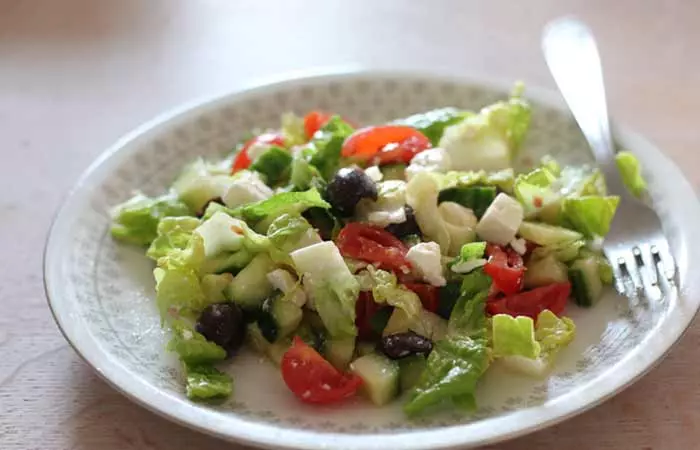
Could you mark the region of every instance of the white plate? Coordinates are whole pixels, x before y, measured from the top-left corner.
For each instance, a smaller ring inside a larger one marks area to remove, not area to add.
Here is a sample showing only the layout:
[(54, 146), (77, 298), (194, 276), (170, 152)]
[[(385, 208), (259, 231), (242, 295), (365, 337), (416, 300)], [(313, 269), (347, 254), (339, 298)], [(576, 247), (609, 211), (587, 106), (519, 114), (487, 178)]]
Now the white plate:
[[(301, 405), (286, 389), (275, 367), (250, 354), (236, 360), (231, 369), (235, 379), (235, 396), (220, 407), (195, 404), (185, 399), (177, 361), (163, 350), (167, 336), (161, 331), (155, 307), (151, 264), (139, 249), (117, 244), (110, 239), (108, 208), (128, 198), (135, 188), (154, 195), (163, 191), (187, 162), (199, 155), (215, 157), (227, 153), (250, 128), (278, 126), (280, 113), (291, 110), (300, 113), (316, 108), (340, 113), (361, 123), (375, 123), (448, 104), (473, 110), (506, 96), (510, 86), (432, 75), (363, 72), (321, 75), (266, 84), (169, 113), (137, 129), (106, 152), (79, 181), (56, 218), (48, 240), (45, 257), (45, 285), (50, 304), (60, 328), (78, 353), (112, 385), (152, 411), (185, 425), (230, 440), (277, 448), (336, 449), (388, 449), (449, 448), (483, 444), (517, 436), (556, 423), (603, 401), (623, 389), (656, 364), (683, 333), (698, 309), (700, 278), (688, 276), (688, 254), (700, 255), (700, 240), (691, 237), (700, 227), (700, 211), (694, 191), (678, 169), (657, 149), (636, 134), (618, 129), (617, 140), (640, 157), (679, 264), (681, 293), (657, 303), (634, 302), (610, 294), (590, 310), (568, 309), (579, 329), (575, 341), (561, 355), (551, 376), (545, 380), (533, 380), (512, 375), (492, 367), (478, 388), (479, 410), (469, 418), (448, 412), (409, 422), (400, 412), (400, 403), (379, 409), (360, 400), (337, 407), (318, 408)], [(581, 134), (554, 94), (528, 89), (527, 94), (534, 104), (533, 124), (522, 155), (526, 162), (548, 152), (566, 164), (590, 160)]]

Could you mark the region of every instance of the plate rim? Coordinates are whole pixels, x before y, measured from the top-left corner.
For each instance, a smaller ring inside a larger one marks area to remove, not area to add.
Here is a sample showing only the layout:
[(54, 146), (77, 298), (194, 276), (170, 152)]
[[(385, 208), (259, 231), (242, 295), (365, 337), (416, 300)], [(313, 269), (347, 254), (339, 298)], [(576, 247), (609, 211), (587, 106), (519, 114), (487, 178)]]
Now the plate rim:
[[(273, 424), (252, 423), (235, 417), (220, 418), (211, 410), (203, 412), (185, 400), (163, 392), (138, 378), (127, 378), (130, 372), (113, 357), (100, 349), (96, 339), (89, 342), (78, 340), (75, 327), (70, 327), (58, 305), (60, 296), (49, 276), (52, 263), (57, 257), (54, 250), (61, 238), (57, 231), (72, 201), (92, 176), (116, 163), (119, 157), (126, 158), (130, 153), (120, 151), (164, 126), (224, 103), (231, 103), (276, 87), (291, 87), (364, 77), (392, 79), (417, 79), (478, 85), (505, 92), (509, 91), (512, 83), (492, 77), (466, 75), (438, 70), (423, 71), (407, 70), (375, 70), (354, 66), (296, 71), (245, 84), (240, 88), (203, 97), (180, 105), (154, 117), (125, 134), (98, 156), (85, 170), (62, 200), (51, 222), (43, 252), (43, 280), (45, 294), (53, 317), (64, 338), (81, 358), (108, 384), (134, 402), (164, 418), (192, 429), (227, 440), (260, 447), (286, 449), (324, 449), (331, 448), (366, 449), (392, 448), (406, 450), (424, 448), (443, 449), (490, 444), (514, 438), (554, 425), (597, 406), (633, 384), (661, 362), (671, 349), (681, 340), (700, 309), (700, 296), (693, 300), (691, 314), (683, 315), (676, 301), (665, 314), (664, 323), (668, 322), (672, 314), (677, 316), (672, 329), (665, 329), (664, 339), (642, 357), (633, 368), (621, 368), (613, 372), (606, 389), (597, 389), (595, 396), (577, 395), (566, 404), (544, 405), (528, 409), (542, 409), (537, 420), (518, 421), (515, 417), (526, 412), (520, 411), (479, 422), (475, 422), (434, 429), (401, 431), (389, 434), (369, 434), (361, 436), (277, 427)], [(679, 175), (678, 182), (697, 199), (697, 194), (677, 165), (655, 145), (639, 134), (621, 125), (614, 125), (615, 136), (623, 142), (631, 142), (636, 147), (644, 147)], [(528, 85), (528, 96), (540, 103), (562, 110), (567, 109), (555, 91)], [(499, 432), (483, 426), (506, 418), (505, 425)], [(465, 427), (472, 429), (470, 434), (459, 433)], [(405, 439), (409, 434), (413, 439)]]

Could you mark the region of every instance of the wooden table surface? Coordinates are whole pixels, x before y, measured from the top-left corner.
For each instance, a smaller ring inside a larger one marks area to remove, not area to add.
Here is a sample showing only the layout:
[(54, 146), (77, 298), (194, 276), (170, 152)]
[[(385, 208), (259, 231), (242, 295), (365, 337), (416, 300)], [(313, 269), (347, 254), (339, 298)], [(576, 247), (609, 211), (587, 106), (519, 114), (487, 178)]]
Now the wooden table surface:
[[(459, 1), (258, 1), (82, 0), (26, 1), (0, 0), (0, 315), (0, 449), (242, 449), (167, 422), (131, 402), (102, 382), (63, 340), (49, 313), (42, 286), (42, 250), (49, 223), (65, 193), (88, 164), (115, 139), (154, 115), (193, 98), (230, 90), (257, 78), (310, 67), (358, 64), (378, 68), (417, 68), (440, 67), (508, 79), (520, 78), (533, 85), (553, 86), (539, 51), (539, 32), (547, 20), (571, 12), (586, 20), (598, 35), (606, 71), (609, 100), (614, 117), (647, 135), (681, 166), (695, 185), (700, 184), (700, 145), (698, 121), (700, 117), (700, 3), (693, 1)], [(696, 323), (662, 364), (642, 380), (605, 404), (560, 425), (492, 448), (513, 450), (565, 448), (626, 449), (687, 449), (700, 447), (700, 326)]]

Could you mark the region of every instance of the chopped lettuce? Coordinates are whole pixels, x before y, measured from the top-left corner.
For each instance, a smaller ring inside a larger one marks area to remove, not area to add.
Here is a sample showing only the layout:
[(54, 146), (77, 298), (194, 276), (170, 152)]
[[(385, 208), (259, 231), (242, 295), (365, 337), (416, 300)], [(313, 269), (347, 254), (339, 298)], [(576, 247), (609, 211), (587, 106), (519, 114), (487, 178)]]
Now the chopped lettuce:
[(181, 320), (172, 320), (171, 325), (173, 335), (167, 346), (168, 350), (177, 353), (179, 357), (184, 363), (192, 365), (201, 365), (212, 364), (226, 359), (226, 351), (221, 347), (213, 342), (207, 341), (205, 337)]
[(487, 172), (483, 170), (473, 171), (449, 171), (445, 173), (431, 173), (431, 175), (437, 182), (441, 191), (456, 188), (464, 188), (474, 186), (491, 186), (510, 194), (513, 190), (515, 181), (515, 176), (513, 168), (508, 168), (492, 172)]
[(562, 203), (562, 215), (573, 228), (582, 233), (588, 237), (605, 236), (609, 230), (620, 198), (615, 196), (600, 197), (602, 196), (567, 197)]
[[(536, 341), (540, 348), (539, 354), (534, 357), (523, 354), (512, 354), (499, 358), (509, 369), (532, 376), (541, 377), (547, 373), (554, 362), (559, 351), (568, 345), (573, 339), (575, 335), (575, 326), (572, 320), (566, 317), (558, 317), (549, 310), (545, 310), (538, 314), (534, 335)], [(523, 339), (529, 341), (530, 337), (523, 335)], [(527, 348), (530, 344), (522, 344)]]
[(461, 410), (472, 411), (476, 405), (474, 394), (477, 382), (489, 365), (489, 351), (487, 347), (487, 323), (484, 307), (490, 280), (483, 272), (474, 272), (462, 291), (462, 295), (451, 315), (446, 338), (436, 342), (427, 360), (426, 367), (417, 384), (410, 393), (408, 400), (403, 409), (410, 416), (415, 416), (429, 407), (448, 401)]
[(293, 113), (287, 113), (282, 115), (281, 120), (281, 129), (285, 144), (289, 147), (291, 147), (304, 144), (307, 140), (306, 133), (304, 127), (304, 119), (301, 117)]
[(148, 245), (158, 236), (158, 224), (162, 218), (176, 216), (191, 216), (192, 214), (188, 206), (172, 194), (168, 194), (153, 198), (137, 193), (134, 197), (112, 209), (111, 214), (113, 222), (111, 228), (111, 233), (114, 238), (130, 243), (140, 245)]
[(401, 125), (406, 125), (415, 128), (429, 138), (433, 146), (437, 146), (444, 132), (445, 128), (460, 122), (469, 116), (475, 114), (468, 111), (459, 110), (453, 107), (446, 107), (421, 113), (415, 114), (405, 118), (396, 120), (393, 123)]
[(300, 155), (312, 166), (316, 168), (320, 174), (325, 180), (329, 180), (340, 167), (341, 149), (344, 141), (355, 129), (347, 123), (339, 116), (333, 116), (321, 129), (316, 132), (307, 146), (305, 151)]
[(416, 174), (408, 183), (406, 189), (406, 196), (407, 204), (413, 208), (414, 212), (415, 218), (421, 231), (427, 240), (433, 241), (439, 244), (442, 251), (445, 253), (450, 246), (450, 234), (445, 223), (440, 214), (438, 208), (438, 195), (439, 189), (438, 184), (434, 178), (428, 173), (422, 172)]
[(189, 399), (197, 401), (205, 401), (228, 398), (233, 391), (233, 380), (228, 374), (224, 373), (209, 365), (195, 365), (185, 364), (186, 382), (186, 394)]
[(171, 251), (175, 249), (185, 249), (187, 246), (194, 230), (200, 225), (201, 221), (193, 217), (165, 217), (158, 222), (157, 232), (157, 236), (152, 242), (146, 254), (150, 258), (156, 260), (166, 255)]
[(468, 273), (477, 268), (482, 266), (485, 262), (484, 257), (486, 246), (486, 242), (474, 242), (472, 243), (468, 243), (462, 246), (459, 255), (449, 264), (451, 271), (458, 273)]
[(638, 159), (630, 151), (621, 151), (616, 154), (616, 161), (618, 169), (622, 178), (623, 182), (632, 195), (639, 197), (647, 190), (647, 185), (641, 173), (641, 167)]
[(447, 151), (452, 161), (453, 168), (460, 170), (496, 170), (508, 168), (512, 165), (511, 161), (523, 140), (529, 126), (531, 112), (529, 104), (521, 98), (523, 85), (519, 84), (515, 88), (510, 99), (485, 107), (477, 114), (469, 116), (458, 123), (446, 128), (439, 142), (439, 146)]
[(372, 266), (368, 266), (367, 271), (371, 278), (371, 289), (375, 303), (387, 304), (403, 310), (406, 314), (406, 318), (410, 320), (417, 318), (423, 308), (420, 299), (416, 293), (407, 289), (398, 283), (397, 278), (392, 272), (374, 269)]
[(538, 357), (540, 353), (540, 344), (535, 340), (534, 325), (534, 321), (529, 317), (523, 316), (515, 317), (505, 314), (498, 314), (492, 317), (492, 339), (493, 353), (494, 357), (498, 357), (511, 356), (515, 355), (533, 359)]
[(542, 259), (551, 254), (559, 261), (564, 262), (568, 262), (572, 261), (578, 257), (581, 249), (585, 246), (585, 241), (581, 239), (577, 239), (575, 240), (565, 241), (546, 246), (541, 246), (534, 249), (531, 255), (531, 259)]
[(297, 271), (302, 278), (305, 290), (310, 294), (317, 311), (329, 334), (334, 338), (341, 338), (357, 335), (355, 324), (355, 304), (360, 291), (359, 283), (349, 270), (338, 249), (333, 242), (326, 241), (302, 248), (289, 254)]
[(288, 150), (282, 148), (277, 146), (271, 146), (255, 159), (249, 168), (260, 173), (261, 173), (265, 181), (268, 186), (274, 186), (288, 179), (292, 161), (292, 157)]
[(185, 168), (173, 184), (173, 190), (181, 201), (185, 203), (193, 212), (201, 212), (209, 201), (214, 199), (223, 197), (226, 191), (239, 174), (232, 176), (229, 174), (230, 168), (225, 168), (219, 164), (212, 164), (205, 162), (203, 159), (199, 158)]
[(245, 221), (258, 221), (270, 217), (277, 217), (286, 213), (293, 214), (297, 214), (311, 207), (330, 208), (329, 204), (321, 198), (321, 196), (317, 190), (313, 188), (306, 191), (300, 192), (283, 192), (275, 195), (268, 199), (252, 204), (235, 209), (233, 213), (234, 216), (240, 215)]

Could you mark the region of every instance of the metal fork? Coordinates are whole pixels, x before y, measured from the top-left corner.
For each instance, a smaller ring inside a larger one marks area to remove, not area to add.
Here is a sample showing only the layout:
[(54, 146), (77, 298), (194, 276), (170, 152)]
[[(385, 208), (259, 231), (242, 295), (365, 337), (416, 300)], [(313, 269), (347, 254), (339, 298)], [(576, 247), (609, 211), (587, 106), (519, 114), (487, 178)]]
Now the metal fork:
[(605, 238), (603, 250), (614, 268), (617, 292), (630, 297), (641, 297), (645, 291), (648, 299), (660, 299), (663, 286), (674, 286), (676, 266), (658, 216), (649, 206), (630, 195), (624, 185), (616, 164), (615, 149), (610, 131), (601, 64), (595, 40), (592, 33), (585, 24), (573, 18), (562, 18), (549, 23), (543, 31), (542, 46), (545, 58), (553, 77), (591, 148), (597, 163), (605, 178), (609, 193), (620, 196), (620, 202), (609, 233)]

